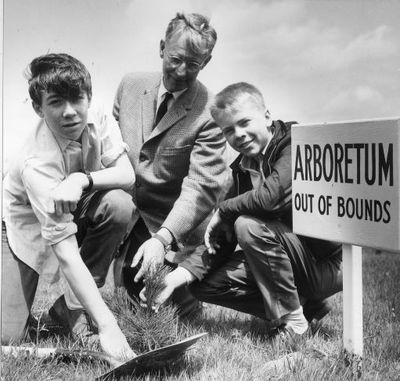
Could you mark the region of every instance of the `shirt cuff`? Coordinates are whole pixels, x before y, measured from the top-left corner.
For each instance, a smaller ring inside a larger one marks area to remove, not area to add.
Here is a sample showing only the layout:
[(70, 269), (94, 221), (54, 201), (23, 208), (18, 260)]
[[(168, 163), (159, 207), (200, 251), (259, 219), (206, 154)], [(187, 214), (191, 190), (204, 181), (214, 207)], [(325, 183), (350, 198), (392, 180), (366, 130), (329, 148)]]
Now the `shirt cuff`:
[(51, 245), (54, 245), (60, 242), (70, 236), (77, 233), (77, 225), (72, 222), (67, 223), (60, 223), (56, 225), (47, 227), (42, 227), (42, 230), (41, 230), (43, 238)]
[(101, 158), (102, 164), (106, 167), (107, 167), (116, 160), (124, 153), (129, 151), (129, 147), (126, 143), (122, 142), (119, 145), (108, 151), (102, 154)]

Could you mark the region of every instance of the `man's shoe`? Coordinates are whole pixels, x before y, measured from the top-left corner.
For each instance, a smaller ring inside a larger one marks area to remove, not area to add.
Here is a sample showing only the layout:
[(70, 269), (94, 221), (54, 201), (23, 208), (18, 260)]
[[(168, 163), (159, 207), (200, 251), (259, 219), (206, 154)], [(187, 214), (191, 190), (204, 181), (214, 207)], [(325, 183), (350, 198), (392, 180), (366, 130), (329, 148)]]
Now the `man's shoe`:
[(50, 317), (55, 321), (60, 324), (71, 333), (72, 336), (75, 340), (84, 338), (89, 339), (89, 338), (94, 339), (93, 336), (97, 333), (93, 323), (91, 319), (88, 315), (85, 310), (81, 309), (77, 310), (70, 310), (67, 306), (65, 300), (64, 295), (60, 296), (50, 309), (49, 312)]
[(318, 322), (324, 318), (331, 310), (332, 308), (328, 300), (326, 299), (322, 299), (324, 300), (316, 300), (318, 301), (308, 300), (303, 306), (303, 313), (308, 322), (310, 322), (311, 323), (314, 319)]

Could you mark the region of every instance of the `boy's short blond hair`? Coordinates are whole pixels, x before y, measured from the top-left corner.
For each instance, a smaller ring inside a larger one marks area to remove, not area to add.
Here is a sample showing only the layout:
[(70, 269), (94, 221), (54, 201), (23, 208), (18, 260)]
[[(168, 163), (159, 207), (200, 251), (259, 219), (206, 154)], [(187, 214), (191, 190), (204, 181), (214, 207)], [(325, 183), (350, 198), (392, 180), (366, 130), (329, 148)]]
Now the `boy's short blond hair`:
[(237, 82), (239, 83), (232, 84), (226, 87), (216, 95), (210, 109), (211, 114), (214, 119), (216, 114), (222, 111), (229, 111), (237, 109), (239, 106), (239, 104), (246, 100), (250, 101), (263, 112), (265, 112), (266, 108), (263, 95), (254, 85), (244, 82)]

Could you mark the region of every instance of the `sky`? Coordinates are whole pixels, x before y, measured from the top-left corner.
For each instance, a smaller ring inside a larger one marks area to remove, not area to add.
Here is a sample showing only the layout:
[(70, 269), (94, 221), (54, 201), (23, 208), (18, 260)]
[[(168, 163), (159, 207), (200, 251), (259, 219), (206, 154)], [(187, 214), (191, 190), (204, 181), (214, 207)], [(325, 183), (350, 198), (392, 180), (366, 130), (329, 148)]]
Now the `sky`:
[(50, 52), (66, 52), (80, 59), (92, 74), (94, 102), (102, 105), (111, 112), (113, 99), (118, 85), (123, 75), (132, 71), (157, 71), (161, 69), (159, 45), (169, 21), (178, 12), (198, 12), (208, 16), (218, 33), (218, 40), (211, 61), (200, 73), (198, 78), (215, 93), (233, 82), (246, 81), (255, 85), (262, 91), (273, 118), (308, 123), (383, 118), (400, 116), (400, 0), (297, 0), (293, 1), (247, 0), (69, 0), (4, 0), (3, 42), (3, 132), (5, 161), (15, 152), (24, 134), (35, 125), (36, 117), (31, 107), (24, 70), (34, 57)]

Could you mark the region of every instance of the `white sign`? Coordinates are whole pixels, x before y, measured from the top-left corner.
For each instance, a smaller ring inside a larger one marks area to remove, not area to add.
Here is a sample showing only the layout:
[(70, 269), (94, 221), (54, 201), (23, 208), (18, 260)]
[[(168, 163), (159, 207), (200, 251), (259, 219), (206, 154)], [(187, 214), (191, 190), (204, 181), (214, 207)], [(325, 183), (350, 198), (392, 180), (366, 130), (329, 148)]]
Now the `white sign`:
[(400, 119), (385, 119), (383, 120), (359, 121), (292, 126), (292, 178), (293, 228), (295, 233), (302, 235), (356, 245), (400, 251), (399, 203), (400, 195), (399, 187), (400, 165), (399, 161), (400, 139)]

